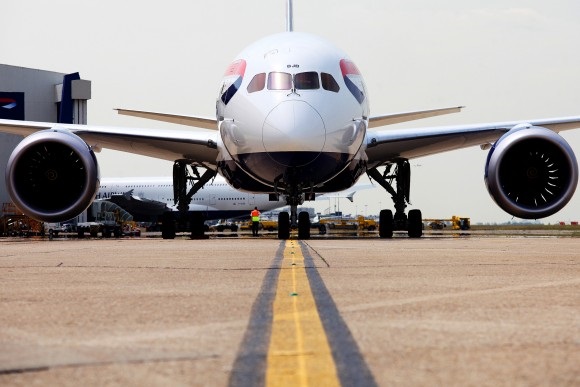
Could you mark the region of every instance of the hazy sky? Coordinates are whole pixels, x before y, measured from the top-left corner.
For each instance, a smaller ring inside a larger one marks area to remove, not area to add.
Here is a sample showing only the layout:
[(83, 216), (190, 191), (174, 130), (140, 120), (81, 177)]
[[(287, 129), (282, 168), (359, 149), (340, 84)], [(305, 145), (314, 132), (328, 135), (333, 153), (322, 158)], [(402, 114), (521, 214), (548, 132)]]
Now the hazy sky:
[[(580, 22), (580, 4), (577, 0), (541, 1), (490, 0), (483, 2), (452, 0), (428, 1), (348, 0), (294, 0), (294, 30), (322, 35), (347, 52), (363, 73), (370, 95), (371, 115), (458, 105), (468, 106), (462, 113), (405, 124), (409, 127), (445, 125), (580, 115)], [(4, 34), (0, 40), (0, 63), (67, 73), (80, 71), (81, 77), (92, 81), (92, 99), (89, 103), (89, 124), (165, 128), (167, 124), (116, 115), (113, 109), (117, 107), (213, 117), (220, 80), (226, 67), (243, 48), (262, 36), (283, 31), (285, 27), (285, 0), (137, 1), (18, 0), (3, 4), (1, 19)], [(470, 216), (474, 222), (507, 221), (512, 218), (497, 207), (488, 194), (483, 179), (486, 152), (476, 147), (435, 156), (412, 160), (411, 208), (422, 209), (424, 217)], [(102, 177), (171, 175), (171, 163), (112, 151), (103, 151), (98, 155)], [(377, 213), (379, 206), (393, 208), (390, 196), (381, 188), (359, 192), (353, 204), (341, 199), (340, 206), (344, 212)], [(580, 191), (565, 208), (546, 222), (580, 220)], [(580, 130), (562, 133), (580, 156)], [(320, 202), (315, 206), (322, 211), (329, 206), (329, 202)]]

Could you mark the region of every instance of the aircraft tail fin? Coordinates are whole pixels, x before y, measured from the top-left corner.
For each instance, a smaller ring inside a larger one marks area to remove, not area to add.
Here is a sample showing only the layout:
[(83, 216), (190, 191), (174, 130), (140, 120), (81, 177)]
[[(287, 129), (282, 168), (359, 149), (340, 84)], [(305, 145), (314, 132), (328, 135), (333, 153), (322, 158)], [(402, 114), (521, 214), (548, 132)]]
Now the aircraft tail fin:
[(354, 196), (356, 192), (357, 191), (353, 191), (349, 193), (346, 196), (346, 197), (350, 202), (354, 202)]

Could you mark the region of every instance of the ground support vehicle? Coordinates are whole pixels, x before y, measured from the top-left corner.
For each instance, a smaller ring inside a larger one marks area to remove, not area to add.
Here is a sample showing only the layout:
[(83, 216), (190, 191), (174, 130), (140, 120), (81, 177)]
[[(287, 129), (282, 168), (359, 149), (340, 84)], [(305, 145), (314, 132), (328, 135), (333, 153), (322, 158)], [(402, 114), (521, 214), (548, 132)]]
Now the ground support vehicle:
[(225, 220), (220, 220), (217, 224), (211, 225), (209, 227), (209, 231), (213, 231), (222, 232), (226, 230), (231, 230), (229, 231), (234, 232), (238, 231), (238, 225), (232, 222)]
[(92, 237), (97, 237), (99, 233), (105, 238), (113, 237), (118, 238), (124, 235), (122, 231), (126, 230), (131, 233), (130, 229), (132, 218), (130, 214), (117, 205), (113, 203), (105, 201), (97, 201), (92, 204), (90, 208), (91, 221), (77, 223), (76, 229), (79, 238), (83, 238), (86, 232)]

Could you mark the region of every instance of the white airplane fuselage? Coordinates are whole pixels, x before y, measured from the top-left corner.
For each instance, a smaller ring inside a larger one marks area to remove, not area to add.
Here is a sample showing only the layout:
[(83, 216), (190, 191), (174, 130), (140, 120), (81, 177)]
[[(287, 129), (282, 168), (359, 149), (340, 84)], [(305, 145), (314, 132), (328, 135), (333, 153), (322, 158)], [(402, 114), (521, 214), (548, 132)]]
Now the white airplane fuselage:
[(346, 54), (322, 38), (305, 33), (285, 32), (261, 39), (242, 51), (226, 71), (217, 101), (216, 109), (220, 135), (218, 170), (236, 188), (253, 192), (274, 192), (287, 195), (298, 195), (305, 192), (329, 192), (347, 188), (353, 185), (364, 170), (365, 157), (363, 144), (368, 123), (369, 103), (363, 79), (355, 65)]
[[(286, 203), (282, 201), (269, 201), (268, 195), (262, 194), (254, 194), (243, 192), (233, 189), (221, 178), (216, 178), (213, 182), (206, 184), (193, 198), (189, 206), (189, 211), (200, 211), (208, 214), (210, 218), (224, 218), (247, 215), (256, 206), (262, 211), (266, 211), (281, 207)], [(168, 209), (176, 211), (174, 203), (173, 182), (170, 177), (141, 177), (137, 178), (103, 178), (96, 199), (107, 199), (114, 195), (124, 195), (128, 193), (135, 197), (155, 201), (166, 204)]]

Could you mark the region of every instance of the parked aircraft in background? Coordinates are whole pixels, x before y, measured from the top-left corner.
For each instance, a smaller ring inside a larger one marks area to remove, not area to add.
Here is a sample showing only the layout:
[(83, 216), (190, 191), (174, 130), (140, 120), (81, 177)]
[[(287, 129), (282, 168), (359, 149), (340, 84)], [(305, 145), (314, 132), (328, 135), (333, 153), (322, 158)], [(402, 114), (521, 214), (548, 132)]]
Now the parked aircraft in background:
[[(557, 132), (580, 127), (580, 116), (561, 118), (413, 129), (386, 129), (382, 126), (460, 111), (460, 107), (382, 115), (370, 115), (369, 98), (361, 72), (347, 55), (327, 41), (309, 34), (294, 32), (292, 25), (292, 1), (287, 0), (287, 31), (263, 38), (243, 50), (226, 70), (216, 104), (216, 119), (126, 110), (118, 110), (122, 114), (198, 127), (187, 131), (133, 129), (0, 120), (0, 131), (28, 136), (15, 149), (8, 163), (6, 179), (9, 193), (18, 207), (31, 217), (51, 222), (69, 219), (84, 210), (94, 199), (99, 187), (98, 167), (94, 152), (106, 148), (174, 161), (173, 184), (178, 208), (186, 213), (198, 191), (218, 174), (222, 175), (233, 188), (255, 194), (268, 194), (273, 201), (283, 197), (291, 212), (280, 212), (278, 235), (280, 239), (289, 238), (291, 224), (297, 226), (299, 239), (311, 236), (308, 213), (297, 213), (298, 204), (315, 199), (316, 194), (340, 191), (352, 187), (364, 172), (378, 182), (393, 199), (395, 213), (387, 209), (381, 211), (379, 236), (390, 238), (395, 230), (407, 230), (409, 237), (422, 236), (421, 212), (415, 208), (406, 214), (410, 184), (410, 159), (472, 146), (489, 149), (485, 177), (489, 193), (501, 208), (514, 216), (533, 219), (549, 216), (564, 207), (574, 194), (578, 179), (578, 165), (571, 147)], [(193, 238), (203, 235), (203, 215), (197, 211), (191, 220)], [(187, 184), (193, 177), (196, 182), (191, 187)], [(202, 175), (197, 168), (205, 168)]]
[[(158, 219), (167, 211), (178, 211), (174, 198), (173, 182), (170, 177), (119, 177), (117, 178), (102, 178), (96, 200), (105, 200), (113, 202), (131, 214), (137, 221)], [(286, 206), (285, 200), (271, 201), (268, 194), (253, 194), (233, 189), (222, 176), (217, 176), (212, 182), (208, 183), (193, 197), (188, 209), (189, 212), (202, 212), (206, 220), (239, 218), (249, 216), (250, 211), (257, 206), (262, 213)], [(337, 199), (345, 198), (352, 202), (355, 194), (358, 190), (371, 188), (372, 186), (359, 184), (347, 192), (319, 195), (318, 199)]]
[[(171, 177), (125, 177), (121, 178), (102, 178), (96, 200), (106, 200), (114, 202), (134, 216), (138, 220), (144, 218), (159, 217), (168, 211), (178, 211), (174, 198), (173, 182)], [(262, 212), (285, 206), (285, 200), (270, 201), (268, 194), (256, 194), (240, 191), (233, 188), (219, 175), (215, 180), (204, 185), (203, 189), (199, 190), (190, 202), (188, 212), (202, 212), (205, 220), (234, 218), (248, 215), (254, 207), (258, 207)]]

